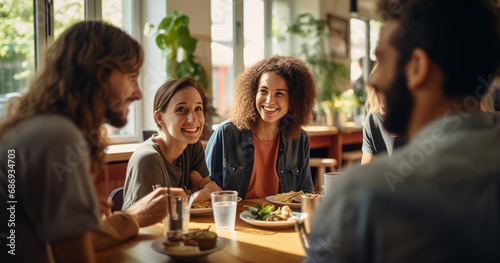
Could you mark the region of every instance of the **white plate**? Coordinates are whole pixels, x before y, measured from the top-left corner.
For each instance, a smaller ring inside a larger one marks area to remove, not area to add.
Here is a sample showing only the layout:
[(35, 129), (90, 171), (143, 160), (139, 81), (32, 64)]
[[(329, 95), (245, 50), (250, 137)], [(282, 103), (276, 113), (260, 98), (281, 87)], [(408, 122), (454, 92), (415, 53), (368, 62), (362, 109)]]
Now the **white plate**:
[[(213, 212), (213, 208), (211, 207), (209, 208), (191, 208), (190, 210), (190, 214), (198, 216), (211, 214)], [(240, 197), (239, 197), (237, 198), (237, 202), (239, 202), (243, 199)]]
[(187, 253), (175, 252), (166, 250), (164, 245), (162, 244), (165, 240), (164, 236), (163, 238), (156, 239), (152, 244), (152, 248), (156, 251), (160, 253), (166, 254), (175, 259), (191, 259), (198, 258), (206, 256), (223, 248), (225, 244), (223, 240), (219, 237), (217, 238), (217, 242), (216, 247), (212, 248), (214, 249), (204, 250), (199, 252), (193, 253)]
[(274, 201), (277, 196), (278, 195), (270, 195), (272, 196), (267, 196), (265, 199), (271, 203), (282, 206), (285, 205), (289, 206), (292, 210), (301, 210), (301, 203), (290, 203)]
[[(296, 220), (290, 221), (265, 221), (254, 219), (254, 217), (251, 213), (249, 210), (242, 212), (240, 215), (240, 219), (241, 219), (247, 223), (253, 225), (264, 228), (273, 229), (277, 229), (286, 228), (290, 227), (294, 225)], [(294, 215), (298, 217), (298, 220), (301, 220), (307, 218), (307, 214), (305, 213), (296, 212), (292, 212)]]

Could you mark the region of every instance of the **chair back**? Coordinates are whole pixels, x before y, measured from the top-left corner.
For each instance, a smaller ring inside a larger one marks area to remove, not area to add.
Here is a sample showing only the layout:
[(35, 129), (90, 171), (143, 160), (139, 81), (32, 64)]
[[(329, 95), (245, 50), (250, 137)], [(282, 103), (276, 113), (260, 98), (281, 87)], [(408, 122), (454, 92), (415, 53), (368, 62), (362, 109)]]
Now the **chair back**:
[(113, 203), (112, 207), (111, 208), (111, 212), (120, 211), (122, 210), (123, 200), (123, 187), (121, 187), (114, 189), (110, 194), (107, 201), (112, 201)]
[(150, 138), (151, 137), (153, 136), (151, 135), (158, 133), (156, 130), (143, 130), (142, 135), (143, 133), (143, 141), (144, 141)]

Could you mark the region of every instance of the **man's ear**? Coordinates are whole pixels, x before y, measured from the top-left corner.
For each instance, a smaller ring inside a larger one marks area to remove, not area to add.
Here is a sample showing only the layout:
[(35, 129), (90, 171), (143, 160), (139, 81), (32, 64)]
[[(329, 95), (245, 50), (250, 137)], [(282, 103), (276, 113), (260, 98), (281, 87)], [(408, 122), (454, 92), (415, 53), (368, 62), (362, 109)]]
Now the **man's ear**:
[(417, 48), (413, 50), (411, 57), (406, 66), (405, 72), (406, 70), (407, 83), (410, 90), (420, 87), (427, 79), (429, 77), (431, 62), (427, 54), (422, 48)]

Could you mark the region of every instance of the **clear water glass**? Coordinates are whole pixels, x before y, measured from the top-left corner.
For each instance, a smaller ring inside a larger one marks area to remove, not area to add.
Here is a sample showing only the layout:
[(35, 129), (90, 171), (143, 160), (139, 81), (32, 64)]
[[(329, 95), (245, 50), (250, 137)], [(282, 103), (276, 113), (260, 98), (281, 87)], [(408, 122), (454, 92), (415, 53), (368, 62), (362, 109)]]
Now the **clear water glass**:
[(238, 195), (237, 191), (220, 191), (211, 193), (213, 212), (216, 230), (234, 230), (235, 225), (237, 202)]

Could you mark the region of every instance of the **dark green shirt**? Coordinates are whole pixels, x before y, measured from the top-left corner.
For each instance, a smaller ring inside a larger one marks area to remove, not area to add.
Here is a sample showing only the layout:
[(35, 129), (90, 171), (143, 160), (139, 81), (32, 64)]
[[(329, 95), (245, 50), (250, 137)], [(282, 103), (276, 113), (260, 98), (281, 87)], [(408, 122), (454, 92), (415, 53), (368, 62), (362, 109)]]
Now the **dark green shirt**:
[(126, 179), (124, 187), (124, 200), (123, 209), (127, 208), (135, 202), (152, 191), (152, 186), (157, 184), (162, 186), (181, 187), (186, 186), (189, 190), (190, 186), (189, 173), (194, 170), (199, 172), (204, 179), (209, 174), (205, 160), (203, 147), (200, 141), (194, 144), (189, 144), (184, 151), (178, 158), (177, 167), (167, 161), (161, 152), (159, 145), (151, 137), (135, 150), (128, 163)]

